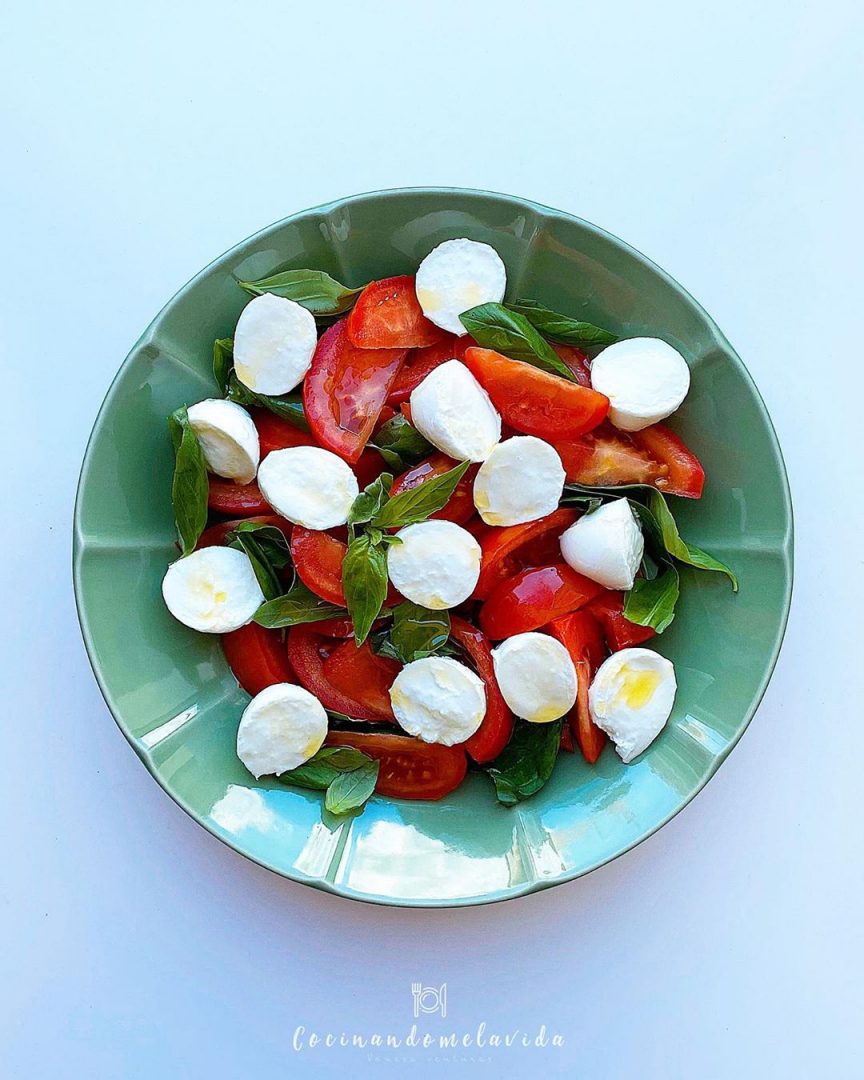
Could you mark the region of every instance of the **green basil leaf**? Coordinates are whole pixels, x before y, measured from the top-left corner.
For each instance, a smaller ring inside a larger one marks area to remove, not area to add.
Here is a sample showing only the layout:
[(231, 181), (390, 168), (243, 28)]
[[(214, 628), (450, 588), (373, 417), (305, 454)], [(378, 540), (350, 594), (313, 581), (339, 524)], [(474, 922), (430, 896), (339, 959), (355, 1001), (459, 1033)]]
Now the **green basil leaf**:
[(214, 340), (213, 351), (213, 374), (222, 394), (227, 396), (230, 376), (233, 369), (233, 338), (228, 338)]
[(619, 340), (618, 336), (598, 326), (557, 313), (536, 301), (527, 299), (520, 299), (515, 302), (507, 305), (510, 310), (526, 318), (544, 337), (560, 343), (581, 347), (607, 346)]
[(575, 376), (528, 320), (522, 315), (509, 310), (501, 304), (485, 303), (460, 314), (460, 320), (468, 332), (481, 347), (493, 349), (515, 359), (520, 360), (574, 382)]
[(652, 580), (636, 579), (633, 587), (626, 595), (623, 613), (628, 620), (639, 625), (651, 627), (660, 635), (673, 621), (679, 593), (679, 575), (677, 569), (668, 563), (664, 572)]
[(177, 531), (183, 556), (193, 551), (206, 525), (208, 513), (208, 496), (209, 482), (203, 453), (197, 436), (188, 419), (187, 408), (183, 406), (170, 415), (168, 421), (175, 452), (175, 467), (172, 484), (172, 501)]
[(662, 494), (653, 489), (648, 496), (648, 508), (654, 519), (666, 551), (681, 562), (699, 569), (723, 573), (729, 577), (734, 591), (738, 592), (738, 582), (736, 576), (730, 568), (699, 548), (686, 542), (681, 538), (673, 516)]
[(239, 286), (253, 295), (272, 294), (290, 299), (302, 305), (315, 315), (324, 317), (338, 315), (350, 310), (363, 287), (352, 289), (342, 284), (323, 271), (303, 269), (285, 271), (254, 281), (238, 281)]
[(226, 545), (245, 552), (249, 558), (255, 574), (266, 600), (272, 600), (282, 595), (285, 590), (277, 572), (291, 563), (290, 549), (287, 539), (278, 527), (247, 521), (240, 524), (225, 537)]
[(369, 757), (353, 747), (341, 746), (324, 746), (311, 759), (293, 770), (280, 774), (277, 779), (291, 784), (316, 790), (326, 790), (341, 773), (350, 772), (359, 768), (371, 761)]
[(368, 536), (362, 535), (351, 540), (342, 567), (342, 582), (348, 611), (354, 625), (355, 643), (359, 646), (364, 642), (386, 599), (388, 583), (386, 556), (383, 548), (373, 544)]
[(559, 749), (563, 720), (559, 720), (548, 723), (530, 723), (518, 720), (511, 739), (504, 751), (490, 764), (484, 767), (494, 782), (498, 801), (507, 806), (512, 806), (533, 795), (542, 788), (552, 773)]
[(392, 474), (382, 473), (356, 497), (349, 511), (348, 526), (369, 523), (388, 500), (390, 488), (393, 482)]
[(397, 659), (406, 664), (418, 659), (435, 654), (446, 645), (450, 634), (450, 618), (447, 610), (433, 611), (406, 600), (394, 609), (392, 627), (390, 631), (389, 638)]
[(444, 507), (449, 500), (458, 484), (470, 466), (470, 462), (466, 461), (443, 474), (433, 477), (410, 489), (404, 491), (389, 499), (372, 519), (372, 525), (382, 529), (401, 527), (427, 520), (431, 515)]
[(399, 473), (416, 464), (433, 453), (435, 449), (403, 415), (397, 414), (385, 423), (378, 432), (375, 442), (369, 444), (381, 454), (387, 464), (394, 472)]
[(329, 785), (325, 798), (325, 809), (334, 814), (341, 815), (364, 805), (374, 791), (379, 771), (379, 761), (369, 760), (358, 768), (348, 772), (340, 773)]
[(255, 613), (254, 622), (266, 628), (278, 628), (320, 621), (332, 618), (344, 618), (347, 614), (345, 609), (327, 602), (318, 597), (302, 583), (298, 582), (284, 595), (264, 602)]
[(308, 424), (305, 418), (301, 393), (277, 396), (258, 394), (241, 383), (233, 369), (229, 374), (227, 394), (228, 399), (243, 406), (256, 406), (265, 409), (286, 420), (302, 430), (308, 431)]

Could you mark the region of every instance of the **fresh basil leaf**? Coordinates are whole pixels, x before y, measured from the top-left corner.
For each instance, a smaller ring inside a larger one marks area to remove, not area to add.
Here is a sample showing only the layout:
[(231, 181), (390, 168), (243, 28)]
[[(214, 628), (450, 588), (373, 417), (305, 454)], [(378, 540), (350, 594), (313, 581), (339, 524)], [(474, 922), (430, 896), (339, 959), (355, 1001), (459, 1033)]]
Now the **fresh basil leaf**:
[(233, 368), (229, 376), (227, 394), (228, 399), (243, 406), (256, 406), (265, 409), (286, 420), (302, 430), (308, 431), (308, 424), (305, 418), (301, 393), (277, 396), (259, 394), (246, 387), (238, 378)]
[(348, 526), (369, 523), (381, 509), (388, 499), (393, 480), (392, 474), (382, 473), (356, 497), (349, 511)]
[(168, 421), (175, 452), (175, 467), (172, 484), (172, 504), (182, 555), (186, 555), (193, 551), (206, 525), (208, 513), (208, 498), (209, 482), (203, 453), (197, 436), (188, 419), (187, 409), (184, 405), (169, 416)]
[(233, 369), (233, 338), (228, 338), (214, 340), (213, 351), (213, 371), (215, 379), (223, 395), (227, 396), (230, 376)]
[(586, 515), (592, 513), (596, 510), (603, 504), (603, 498), (598, 495), (569, 493), (565, 490), (565, 494), (560, 501), (561, 505), (571, 505), (581, 507)]
[(563, 721), (559, 720), (540, 724), (517, 721), (512, 738), (502, 753), (490, 764), (484, 767), (494, 782), (498, 801), (507, 806), (512, 806), (534, 794), (542, 788), (552, 773), (559, 749)]
[(501, 304), (485, 303), (460, 314), (460, 320), (468, 332), (481, 347), (493, 349), (515, 359), (520, 360), (574, 382), (576, 377), (524, 315), (509, 310)]
[(433, 453), (435, 449), (403, 415), (397, 414), (385, 423), (378, 432), (375, 442), (369, 444), (381, 454), (388, 466), (396, 473), (400, 473)]
[(311, 759), (293, 770), (280, 774), (277, 779), (294, 785), (317, 790), (326, 790), (329, 786), (341, 773), (354, 771), (372, 760), (354, 747), (342, 746), (324, 746)]
[(355, 643), (359, 646), (365, 641), (375, 620), (378, 616), (386, 599), (388, 582), (386, 555), (382, 547), (373, 544), (368, 535), (361, 535), (350, 541), (342, 568), (342, 583), (348, 611), (354, 625)]
[(323, 271), (304, 269), (286, 270), (255, 281), (237, 281), (241, 288), (255, 296), (269, 293), (295, 301), (317, 316), (325, 317), (342, 314), (352, 307), (363, 287), (352, 289), (342, 284)]
[(643, 575), (646, 580), (652, 581), (658, 576), (659, 570), (659, 566), (651, 554), (646, 549), (643, 553), (643, 557), (641, 563), (641, 568)]
[(255, 574), (266, 600), (272, 600), (282, 595), (285, 590), (277, 572), (291, 563), (290, 549), (286, 537), (280, 529), (274, 526), (247, 521), (239, 525), (226, 536), (225, 542), (229, 546), (245, 552), (249, 558)]
[(266, 628), (278, 628), (320, 621), (332, 618), (344, 618), (347, 614), (345, 609), (327, 602), (318, 597), (300, 582), (296, 582), (288, 592), (281, 596), (267, 601), (259, 607), (254, 616), (254, 622)]
[(626, 595), (623, 613), (628, 620), (639, 625), (651, 627), (660, 635), (673, 621), (679, 593), (679, 575), (677, 569), (668, 563), (662, 574), (652, 580), (636, 579), (633, 587)]
[(438, 476), (432, 477), (413, 488), (404, 491), (390, 498), (372, 518), (372, 525), (382, 529), (401, 527), (427, 520), (431, 515), (444, 507), (449, 500), (458, 484), (470, 466), (470, 462), (466, 461)]
[(699, 569), (719, 572), (727, 575), (732, 583), (733, 591), (738, 592), (737, 577), (730, 568), (701, 549), (688, 543), (681, 538), (673, 516), (662, 494), (653, 489), (648, 496), (648, 508), (654, 519), (666, 551), (681, 562)]
[(325, 797), (325, 809), (334, 814), (344, 814), (365, 804), (374, 791), (379, 771), (379, 761), (370, 760), (352, 771), (340, 773), (329, 785)]
[(580, 347), (607, 346), (619, 340), (617, 335), (595, 325), (560, 314), (533, 300), (520, 299), (515, 302), (507, 305), (510, 310), (525, 317), (544, 337), (560, 343)]
[(447, 610), (433, 611), (406, 600), (394, 609), (392, 626), (389, 636), (396, 658), (405, 664), (421, 658), (433, 655), (446, 645), (450, 632), (450, 618)]

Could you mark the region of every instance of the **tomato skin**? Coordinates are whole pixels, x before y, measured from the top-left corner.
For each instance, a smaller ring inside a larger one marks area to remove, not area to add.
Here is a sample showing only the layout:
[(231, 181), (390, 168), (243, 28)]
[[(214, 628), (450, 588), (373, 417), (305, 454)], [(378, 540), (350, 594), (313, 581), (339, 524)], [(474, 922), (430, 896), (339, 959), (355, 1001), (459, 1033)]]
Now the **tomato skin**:
[(358, 647), (352, 638), (336, 647), (323, 663), (323, 674), (330, 684), (339, 692), (356, 699), (364, 708), (366, 716), (374, 714), (395, 722), (389, 695), (389, 689), (402, 667), (397, 661), (374, 653), (368, 640)]
[(493, 760), (503, 751), (512, 736), (514, 718), (504, 700), (496, 680), (489, 641), (481, 631), (465, 620), (456, 616), (451, 616), (451, 638), (466, 651), (484, 684), (486, 695), (486, 713), (478, 730), (462, 745), (475, 762), (483, 763)]
[(551, 347), (571, 371), (580, 386), (591, 388), (590, 362), (586, 353), (574, 346), (552, 343)]
[(283, 682), (296, 683), (297, 679), (289, 662), (287, 650), (280, 631), (266, 629), (253, 622), (232, 632), (221, 635), (221, 643), (225, 657), (240, 686), (253, 697), (268, 686)]
[(259, 438), (261, 461), (272, 451), (300, 446), (313, 446), (317, 444), (311, 434), (302, 430), (284, 419), (264, 409), (255, 408), (250, 410)]
[(245, 485), (238, 485), (232, 481), (216, 477), (211, 474), (209, 476), (208, 505), (211, 510), (218, 513), (239, 516), (247, 516), (272, 513), (271, 507), (264, 498), (258, 486), (254, 481)]
[(448, 747), (437, 744), (429, 744), (415, 738), (403, 735), (339, 731), (330, 731), (325, 740), (327, 746), (352, 746), (381, 762), (375, 790), (384, 796), (409, 800), (433, 801), (440, 799), (457, 788), (464, 778), (467, 768), (467, 760), (464, 750), (459, 746)]
[(205, 529), (201, 535), (196, 545), (196, 550), (205, 547), (223, 545), (226, 535), (245, 522), (274, 526), (281, 529), (287, 539), (291, 534), (292, 524), (278, 515), (270, 514), (235, 519), (219, 522)]
[(361, 491), (370, 484), (383, 472), (387, 470), (387, 465), (380, 453), (376, 449), (366, 448), (358, 460), (352, 467), (357, 479)]
[(655, 636), (653, 628), (631, 622), (623, 615), (624, 599), (623, 593), (605, 590), (601, 594), (587, 604), (586, 609), (600, 624), (610, 651), (614, 652), (641, 644)]
[[(392, 722), (392, 710), (386, 712), (369, 708), (355, 696), (339, 690), (327, 679), (324, 669), (325, 660), (340, 646), (335, 643), (335, 639), (317, 631), (316, 624), (304, 624), (290, 628), (287, 638), (287, 653), (298, 682), (318, 698), (325, 708), (350, 716), (354, 719)], [(347, 642), (353, 649), (355, 643), (351, 640)]]
[[(472, 465), (458, 483), (451, 497), (443, 508), (431, 515), (431, 518), (451, 521), (463, 525), (474, 516), (473, 482), (480, 465)], [(390, 491), (391, 496), (413, 488), (429, 479), (439, 476), (455, 468), (458, 462), (441, 453), (436, 453), (411, 468), (395, 479)]]
[(548, 631), (564, 645), (571, 657), (577, 672), (577, 701), (568, 718), (568, 725), (579, 746), (586, 761), (591, 765), (597, 761), (607, 740), (605, 733), (593, 722), (590, 713), (588, 695), (590, 684), (597, 669), (605, 658), (605, 645), (600, 625), (594, 616), (586, 611), (578, 611), (549, 623)]
[(656, 486), (665, 493), (688, 498), (701, 498), (705, 480), (704, 468), (696, 457), (676, 434), (662, 424), (655, 424), (637, 432), (633, 432), (631, 436), (636, 446), (668, 469), (666, 476), (656, 482)]
[(300, 580), (315, 594), (329, 603), (345, 607), (345, 598), (342, 586), (342, 566), (347, 550), (347, 545), (326, 532), (307, 529), (301, 526), (294, 526), (291, 536), (290, 545), (293, 563)]
[(550, 439), (562, 460), (568, 482), (601, 486), (634, 483), (655, 484), (665, 476), (668, 470), (635, 444), (629, 435), (619, 431), (608, 423), (604, 423), (595, 430), (576, 439)]
[(498, 584), (480, 608), (479, 617), (480, 627), (489, 638), (496, 641), (521, 633), (536, 630), (558, 617), (578, 609), (603, 591), (603, 587), (573, 570), (565, 562), (548, 566), (526, 569)]
[(407, 349), (431, 346), (442, 340), (446, 333), (426, 318), (416, 296), (414, 276), (396, 276), (371, 282), (364, 288), (347, 319), (347, 333), (352, 344), (360, 348), (373, 349)]
[(560, 560), (560, 545), (558, 539), (563, 532), (579, 518), (579, 512), (565, 507), (537, 520), (519, 525), (503, 527), (490, 527), (478, 537), (482, 550), (480, 575), (472, 596), (476, 599), (486, 599), (499, 583), (525, 567), (543, 565)]
[(549, 440), (575, 438), (593, 429), (605, 419), (609, 408), (608, 398), (594, 390), (541, 370), (522, 361), (514, 360), (492, 350), (480, 348), (468, 348), (463, 361), (487, 393), (504, 421), (518, 431)]
[(475, 344), (470, 336), (459, 337), (447, 333), (445, 339), (427, 347), (412, 350), (406, 358), (390, 389), (387, 400), (388, 405), (397, 406), (408, 400), (412, 391), (436, 368), (452, 358), (463, 360), (467, 349)]
[(303, 389), (304, 411), (312, 433), (319, 445), (337, 454), (351, 464), (358, 460), (375, 426), (393, 381), (407, 353), (406, 349), (384, 349), (360, 348), (350, 343), (344, 318), (328, 329), (319, 340)]

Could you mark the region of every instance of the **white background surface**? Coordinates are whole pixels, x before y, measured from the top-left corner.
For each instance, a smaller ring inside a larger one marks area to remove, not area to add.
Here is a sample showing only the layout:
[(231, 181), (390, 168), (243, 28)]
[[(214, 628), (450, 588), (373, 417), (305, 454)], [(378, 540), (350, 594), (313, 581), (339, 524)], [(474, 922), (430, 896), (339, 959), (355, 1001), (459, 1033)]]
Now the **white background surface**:
[[(2, 213), (2, 458), (5, 475), (3, 692), (0, 1073), (5, 1077), (461, 1076), (523, 1071), (582, 1078), (849, 1077), (859, 1074), (861, 855), (860, 773), (861, 479), (860, 213), (861, 9), (857, 3), (696, 4), (242, 3), (18, 4), (4, 17)], [(433, 912), (389, 910), (345, 902), (284, 881), (241, 859), (192, 822), (152, 782), (112, 722), (90, 673), (76, 624), (70, 582), (70, 517), (80, 458), (103, 393), (124, 355), (158, 308), (195, 271), (234, 242), (281, 216), (344, 194), (384, 187), (427, 184), (474, 186), (523, 195), (598, 222), (652, 257), (705, 304), (748, 364), (772, 412), (791, 474), (797, 521), (797, 583), (789, 632), (774, 680), (748, 734), (706, 790), (666, 828), (629, 855), (573, 884), (492, 908)], [(293, 1029), (402, 1032), (411, 1022), (410, 983), (447, 983), (451, 1026), (560, 1030), (565, 1049), (376, 1063), (355, 1050), (292, 1053)]]

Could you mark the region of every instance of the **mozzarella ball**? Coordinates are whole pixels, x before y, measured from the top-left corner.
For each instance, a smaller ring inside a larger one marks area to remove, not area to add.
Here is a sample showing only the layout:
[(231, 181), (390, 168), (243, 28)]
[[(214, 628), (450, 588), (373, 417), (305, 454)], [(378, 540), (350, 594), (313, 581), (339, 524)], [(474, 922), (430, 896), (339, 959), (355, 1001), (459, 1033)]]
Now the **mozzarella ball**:
[(479, 577), (481, 558), (481, 548), (474, 536), (461, 526), (445, 520), (429, 520), (402, 528), (396, 535), (401, 543), (388, 546), (387, 563), (389, 578), (397, 590), (409, 600), (424, 607), (435, 610), (449, 609), (465, 601), (472, 593)]
[(359, 493), (358, 481), (353, 471), (341, 458), (329, 451), (312, 446), (300, 446), (273, 451), (267, 455), (259, 467), (258, 483), (263, 496), (276, 512), (293, 523), (315, 530), (325, 530), (346, 524), (352, 503)]
[(446, 241), (435, 248), (422, 260), (416, 275), (416, 295), (424, 314), (431, 322), (452, 333), (461, 336), (467, 333), (459, 318), (460, 314), (483, 303), (503, 301), (506, 285), (506, 270), (498, 253), (489, 245), (463, 238)]
[(651, 650), (642, 648), (627, 648), (614, 653), (597, 670), (589, 691), (589, 707), (593, 721), (611, 738), (622, 761), (628, 763), (644, 751), (664, 727), (672, 710), (677, 687), (673, 665), (668, 659)]
[(497, 682), (507, 705), (515, 715), (533, 723), (545, 723), (555, 720), (569, 712), (575, 704), (577, 691), (577, 672), (567, 649), (556, 639), (538, 632), (529, 632), (516, 635), (505, 640), (493, 650), (492, 655)]
[(189, 407), (187, 413), (190, 424), (198, 438), (208, 470), (217, 475), (234, 480), (240, 484), (247, 484), (254, 480), (258, 467), (260, 452), (258, 432), (248, 412), (236, 403), (222, 399), (207, 399)]
[(173, 563), (168, 569), (162, 583), (163, 598), (171, 614), (179, 621), (197, 631), (208, 633), (227, 633), (249, 623), (260, 605), (264, 602), (264, 597), (248, 557), (244, 552), (223, 546), (211, 546), (197, 550)]
[(556, 509), (561, 498), (565, 481), (565, 471), (557, 451), (549, 444), (533, 436), (514, 436), (498, 444), (491, 452), (479, 469), (475, 479), (473, 490), (474, 503), (483, 521), (488, 525), (507, 526), (533, 521), (550, 513)]
[(315, 755), (323, 743), (328, 731), (328, 715), (320, 701), (303, 687), (288, 683), (280, 683), (269, 686), (255, 696), (243, 712), (237, 734), (237, 755), (247, 770), (256, 777), (273, 774), (278, 775), (296, 768)]
[(407, 664), (396, 677), (390, 689), (390, 697), (394, 715), (404, 730), (426, 742), (451, 746), (465, 741), (477, 731), (485, 715), (486, 697), (483, 681), (468, 667), (449, 657), (431, 656)]
[(564, 559), (574, 570), (609, 589), (631, 590), (644, 553), (644, 539), (641, 528), (625, 497), (606, 504), (579, 519), (563, 533), (560, 539), (561, 552)]
[(434, 369), (410, 394), (410, 407), (413, 426), (440, 451), (457, 460), (483, 461), (491, 452), (501, 437), (501, 418), (486, 392), (465, 365), (455, 358)]
[(656, 338), (634, 338), (621, 341), (607, 347), (593, 360), (591, 367), (591, 387), (610, 398), (608, 419), (618, 428), (625, 431), (638, 431), (662, 420), (676, 410), (684, 400), (690, 387), (690, 371), (682, 355), (668, 343)]
[(293, 390), (301, 381), (309, 369), (317, 343), (317, 331), (314, 317), (306, 308), (292, 300), (266, 293), (251, 300), (241, 314), (235, 329), (233, 350), (235, 371), (239, 381), (256, 393), (268, 395), (280, 395)]

